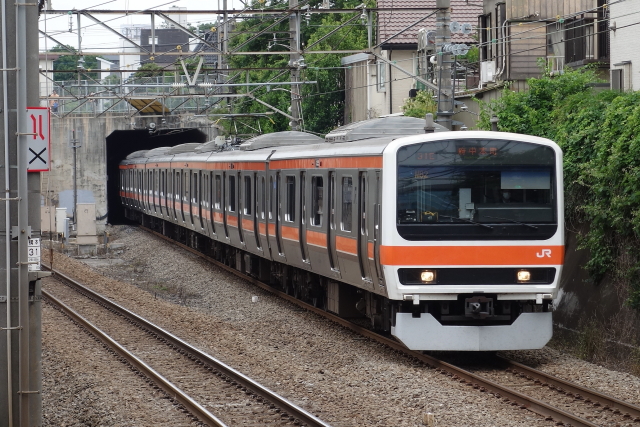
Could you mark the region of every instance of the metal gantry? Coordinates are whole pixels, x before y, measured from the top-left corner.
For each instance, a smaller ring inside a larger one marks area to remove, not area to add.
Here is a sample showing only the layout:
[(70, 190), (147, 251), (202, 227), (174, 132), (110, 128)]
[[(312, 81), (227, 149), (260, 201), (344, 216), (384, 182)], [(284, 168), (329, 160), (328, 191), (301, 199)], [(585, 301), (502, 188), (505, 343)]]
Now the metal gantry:
[[(309, 8), (309, 0), (289, 0), (288, 9), (251, 8), (229, 9), (226, 0), (222, 0), (222, 10), (163, 10), (151, 8), (139, 11), (94, 9), (70, 10), (44, 10), (46, 15), (76, 15), (78, 34), (89, 26), (82, 27), (81, 16), (91, 20), (90, 26), (101, 26), (139, 49), (135, 52), (115, 50), (111, 51), (97, 50), (82, 45), (82, 39), (78, 37), (77, 48), (71, 48), (64, 52), (55, 52), (60, 55), (132, 55), (157, 59), (161, 56), (173, 57), (184, 64), (184, 60), (190, 58), (200, 58), (198, 70), (191, 76), (182, 76), (182, 81), (164, 82), (158, 86), (135, 82), (115, 84), (105, 84), (99, 81), (78, 80), (78, 85), (64, 84), (62, 99), (72, 104), (72, 108), (62, 108), (63, 114), (74, 112), (92, 113), (98, 116), (108, 111), (131, 110), (121, 102), (134, 97), (139, 98), (146, 96), (163, 104), (180, 105), (184, 112), (186, 106), (202, 114), (198, 99), (205, 98), (205, 104), (220, 106), (219, 100), (230, 100), (239, 96), (247, 97), (288, 118), (292, 129), (300, 129), (303, 125), (301, 106), (302, 97), (297, 86), (313, 82), (300, 81), (301, 71), (307, 67), (304, 56), (342, 53), (347, 54), (366, 52), (375, 55), (377, 60), (385, 62), (435, 91), (440, 87), (382, 57), (377, 51), (381, 45), (421, 23), (430, 16), (437, 13), (449, 15), (450, 9), (447, 1), (434, 8), (366, 8), (364, 4), (352, 9), (332, 9), (323, 4), (316, 8)], [(202, 67), (202, 57), (210, 55), (212, 51), (184, 52), (180, 47), (166, 52), (158, 52), (154, 35), (156, 16), (227, 58), (233, 55), (288, 55), (290, 59), (286, 67), (278, 69), (289, 74), (289, 82), (263, 82), (250, 84), (259, 88), (278, 85), (291, 86), (291, 112), (287, 113), (259, 99), (254, 89), (241, 94), (232, 94), (225, 88), (249, 85), (233, 82), (240, 72), (251, 69), (232, 70), (220, 64), (215, 68)], [(314, 50), (323, 39), (348, 25), (354, 25), (358, 18), (367, 27), (368, 41), (366, 49)], [(428, 16), (417, 19), (388, 39), (376, 44), (373, 40), (375, 13), (393, 10), (395, 12), (431, 12)], [(309, 19), (312, 14), (345, 14), (355, 15), (320, 39), (306, 46), (301, 44), (301, 19)], [(143, 15), (149, 17), (152, 34), (150, 47), (145, 47), (108, 25), (112, 15)], [(202, 16), (206, 15), (217, 16), (219, 35), (218, 43), (212, 44), (171, 15), (185, 14)], [(272, 32), (273, 28), (289, 20), (289, 35), (282, 45), (289, 49), (282, 51), (270, 51), (267, 46), (259, 51), (242, 50), (247, 44), (264, 34)], [(256, 15), (274, 22), (231, 49), (229, 42), (234, 35), (230, 28), (233, 22)], [(54, 35), (41, 31), (41, 35), (58, 44), (63, 45)], [(217, 73), (219, 80), (211, 84), (206, 80), (211, 73)], [(87, 104), (90, 93), (93, 100), (98, 100), (98, 105), (104, 107), (96, 109), (95, 104)], [(53, 70), (40, 70), (48, 79)], [(110, 19), (100, 20), (99, 15), (108, 15)], [(86, 75), (86, 70), (79, 70), (80, 75)], [(114, 101), (108, 108), (102, 106)], [(151, 94), (153, 87), (159, 90)], [(206, 102), (215, 97), (215, 102)], [(442, 96), (443, 102), (449, 98)], [(448, 89), (442, 88), (443, 94)], [(139, 113), (134, 111), (132, 116)]]

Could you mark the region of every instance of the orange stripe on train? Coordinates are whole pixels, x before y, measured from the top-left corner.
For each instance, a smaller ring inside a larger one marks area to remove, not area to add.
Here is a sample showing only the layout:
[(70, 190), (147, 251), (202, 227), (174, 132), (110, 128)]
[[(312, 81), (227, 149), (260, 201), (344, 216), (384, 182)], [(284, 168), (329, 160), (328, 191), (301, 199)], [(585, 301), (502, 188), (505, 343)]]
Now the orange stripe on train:
[(326, 233), (310, 230), (306, 230), (306, 237), (308, 244), (324, 248), (328, 247), (327, 246), (327, 237)]
[(357, 240), (355, 239), (345, 237), (341, 236), (336, 236), (335, 238), (336, 250), (340, 252), (346, 253), (357, 256)]
[(564, 246), (380, 246), (380, 263), (384, 265), (422, 265), (427, 266), (450, 265), (561, 265), (564, 261)]

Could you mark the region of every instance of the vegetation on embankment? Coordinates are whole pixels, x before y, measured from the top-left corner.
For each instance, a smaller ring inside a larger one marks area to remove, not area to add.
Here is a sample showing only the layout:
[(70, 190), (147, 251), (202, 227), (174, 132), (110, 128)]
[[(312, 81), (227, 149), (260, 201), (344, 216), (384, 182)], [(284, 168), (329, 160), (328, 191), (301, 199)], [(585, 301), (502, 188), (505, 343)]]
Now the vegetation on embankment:
[(481, 129), (490, 129), (490, 116), (497, 115), (499, 131), (523, 133), (552, 139), (560, 145), (564, 153), (565, 211), (568, 224), (587, 223), (587, 229), (579, 235), (580, 248), (589, 249), (590, 257), (586, 267), (596, 283), (606, 275), (613, 280), (616, 287), (623, 295), (627, 306), (640, 312), (640, 92), (595, 91), (592, 85), (599, 80), (591, 68), (575, 71), (567, 70), (563, 75), (551, 76), (546, 71), (541, 78), (528, 79), (528, 92), (514, 92), (506, 89), (501, 98), (484, 104), (479, 125)]

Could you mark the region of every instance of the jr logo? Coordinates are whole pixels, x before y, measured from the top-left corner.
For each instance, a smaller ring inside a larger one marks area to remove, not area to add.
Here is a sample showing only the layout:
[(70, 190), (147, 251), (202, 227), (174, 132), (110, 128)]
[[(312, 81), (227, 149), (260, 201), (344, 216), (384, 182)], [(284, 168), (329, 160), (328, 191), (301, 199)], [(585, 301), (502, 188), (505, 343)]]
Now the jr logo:
[(552, 253), (551, 249), (542, 249), (540, 253), (536, 253), (536, 256), (539, 258), (547, 257), (551, 257), (551, 253)]

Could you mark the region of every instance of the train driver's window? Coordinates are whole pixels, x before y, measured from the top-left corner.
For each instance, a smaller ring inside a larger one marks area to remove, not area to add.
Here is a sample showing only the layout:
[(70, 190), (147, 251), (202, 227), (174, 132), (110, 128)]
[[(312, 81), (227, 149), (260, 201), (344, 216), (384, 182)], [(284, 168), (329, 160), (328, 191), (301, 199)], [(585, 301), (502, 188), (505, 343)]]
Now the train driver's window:
[(312, 205), (311, 220), (311, 224), (315, 226), (322, 226), (323, 206), (323, 177), (319, 176), (313, 176), (312, 179)]
[(353, 196), (353, 184), (352, 177), (343, 177), (342, 182), (342, 211), (341, 226), (341, 230), (350, 232), (352, 229), (352, 218)]
[(291, 222), (295, 222), (295, 176), (286, 176), (286, 204), (285, 221)]
[(235, 179), (236, 177), (232, 175), (229, 175), (229, 203), (228, 207), (230, 212), (235, 212), (236, 210), (236, 183)]

